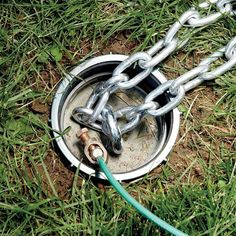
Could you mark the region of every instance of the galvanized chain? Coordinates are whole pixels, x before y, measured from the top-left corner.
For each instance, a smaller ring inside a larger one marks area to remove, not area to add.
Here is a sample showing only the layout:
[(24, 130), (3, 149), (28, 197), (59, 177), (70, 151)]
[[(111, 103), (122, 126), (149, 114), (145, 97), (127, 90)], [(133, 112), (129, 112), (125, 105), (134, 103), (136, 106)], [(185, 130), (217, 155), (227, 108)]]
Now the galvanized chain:
[[(202, 16), (196, 8), (191, 8), (182, 15), (177, 22), (172, 25), (165, 37), (158, 42), (146, 52), (139, 52), (132, 55), (118, 65), (113, 72), (111, 78), (101, 83), (96, 86), (84, 107), (78, 107), (73, 110), (73, 118), (78, 122), (103, 133), (108, 136), (111, 142), (113, 151), (120, 155), (122, 148), (122, 142), (121, 135), (134, 129), (145, 115), (157, 116), (161, 116), (169, 112), (177, 106), (183, 99), (187, 91), (194, 88), (207, 80), (211, 80), (221, 75), (236, 65), (236, 36), (225, 46), (204, 60), (195, 68), (180, 76), (174, 80), (170, 80), (160, 85), (146, 96), (143, 104), (136, 106), (128, 106), (112, 112), (112, 109), (107, 103), (111, 94), (115, 93), (118, 90), (126, 90), (134, 87), (152, 73), (154, 67), (164, 60), (172, 53), (186, 44), (188, 38), (181, 41), (177, 36), (179, 30), (183, 27), (193, 28), (205, 26), (215, 22), (225, 14), (232, 15), (236, 15), (234, 8), (235, 0), (211, 0), (201, 3), (199, 6), (200, 9), (210, 9), (212, 5), (216, 7), (218, 11), (206, 16)], [(131, 79), (124, 71), (136, 63), (141, 67), (142, 71)], [(154, 100), (159, 96), (165, 92), (170, 94), (171, 99), (167, 104), (162, 107)], [(215, 69), (211, 70), (212, 64), (217, 60), (224, 57), (228, 60)], [(117, 120), (123, 116), (129, 123), (119, 126)]]

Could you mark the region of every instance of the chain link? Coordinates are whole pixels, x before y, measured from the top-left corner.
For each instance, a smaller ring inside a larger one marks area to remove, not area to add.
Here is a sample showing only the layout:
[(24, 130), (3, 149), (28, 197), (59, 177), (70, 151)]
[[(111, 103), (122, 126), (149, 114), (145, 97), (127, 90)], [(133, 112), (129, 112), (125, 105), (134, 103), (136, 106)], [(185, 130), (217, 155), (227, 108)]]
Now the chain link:
[(116, 119), (113, 112), (112, 111), (112, 107), (108, 105), (106, 105), (102, 112), (103, 121), (104, 120), (107, 122), (103, 122), (102, 125), (102, 130), (108, 140), (106, 141), (109, 143), (108, 145), (112, 150), (115, 154), (121, 154), (122, 150), (122, 141), (121, 132)]
[[(122, 150), (122, 140), (121, 135), (134, 129), (140, 122), (143, 117), (148, 114), (155, 117), (164, 115), (176, 107), (183, 100), (185, 93), (199, 85), (204, 81), (211, 80), (221, 75), (229, 70), (236, 65), (236, 37), (233, 38), (227, 45), (211, 55), (194, 68), (174, 80), (170, 80), (162, 84), (148, 94), (145, 99), (143, 104), (136, 106), (130, 106), (124, 107), (116, 111), (112, 111), (112, 107), (107, 105), (110, 95), (114, 93), (118, 90), (126, 90), (135, 86), (152, 73), (154, 67), (160, 63), (176, 50), (180, 48), (188, 42), (188, 37), (181, 40), (177, 37), (180, 29), (185, 27), (186, 29), (206, 26), (217, 21), (223, 14), (236, 15), (236, 11), (234, 9), (236, 0), (210, 0), (199, 4), (198, 8), (204, 10), (211, 10), (211, 8), (215, 8), (219, 10), (203, 17), (197, 9), (193, 7), (181, 15), (178, 21), (173, 24), (167, 32), (165, 37), (157, 42), (156, 44), (145, 52), (139, 52), (132, 55), (118, 65), (113, 72), (111, 78), (104, 82), (99, 83), (93, 91), (85, 106), (86, 107), (78, 107), (74, 109), (72, 115), (75, 121), (90, 127), (105, 134), (110, 141), (113, 152), (120, 154)], [(142, 71), (132, 78), (126, 74), (126, 70), (135, 64), (138, 64)], [(162, 107), (155, 101), (163, 93), (169, 93), (170, 101)], [(227, 58), (225, 62), (216, 68), (211, 70), (212, 65), (220, 58)], [(124, 119), (128, 122), (119, 126), (118, 119)]]

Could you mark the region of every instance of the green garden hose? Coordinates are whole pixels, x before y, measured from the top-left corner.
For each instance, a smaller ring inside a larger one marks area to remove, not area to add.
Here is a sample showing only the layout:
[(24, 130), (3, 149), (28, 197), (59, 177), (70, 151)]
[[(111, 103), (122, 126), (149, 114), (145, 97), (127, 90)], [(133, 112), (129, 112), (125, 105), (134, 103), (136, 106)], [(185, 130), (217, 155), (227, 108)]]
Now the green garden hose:
[(176, 236), (186, 236), (188, 235), (184, 233), (172, 226), (155, 215), (135, 200), (121, 185), (114, 177), (108, 168), (104, 160), (103, 161), (103, 157), (98, 157), (97, 161), (101, 170), (103, 171), (110, 183), (122, 197), (140, 213), (155, 224), (163, 229)]

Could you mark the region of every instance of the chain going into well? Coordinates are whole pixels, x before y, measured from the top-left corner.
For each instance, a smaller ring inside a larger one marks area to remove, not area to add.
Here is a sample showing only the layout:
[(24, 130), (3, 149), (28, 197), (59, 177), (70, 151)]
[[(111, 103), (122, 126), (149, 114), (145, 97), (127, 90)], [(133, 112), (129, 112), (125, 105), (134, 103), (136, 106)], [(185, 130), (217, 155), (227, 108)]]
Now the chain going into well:
[[(115, 153), (120, 154), (122, 150), (122, 139), (121, 135), (134, 129), (145, 115), (157, 116), (161, 116), (169, 112), (177, 106), (183, 100), (185, 93), (199, 85), (204, 81), (211, 80), (221, 75), (229, 70), (236, 65), (236, 37), (233, 38), (227, 45), (211, 55), (200, 63), (199, 65), (186, 73), (173, 80), (169, 80), (159, 86), (148, 94), (145, 99), (143, 104), (136, 106), (126, 106), (116, 111), (112, 111), (112, 107), (107, 104), (110, 96), (118, 90), (126, 90), (135, 86), (152, 73), (154, 67), (156, 66), (176, 50), (180, 48), (187, 43), (188, 39), (180, 40), (177, 36), (179, 30), (183, 27), (193, 28), (205, 26), (215, 22), (225, 14), (232, 15), (236, 15), (234, 8), (236, 0), (212, 0), (201, 3), (199, 6), (200, 9), (210, 9), (213, 5), (219, 10), (207, 16), (201, 16), (199, 12), (194, 7), (182, 14), (178, 21), (171, 26), (165, 37), (156, 43), (155, 45), (145, 52), (139, 52), (132, 55), (118, 65), (113, 72), (111, 78), (106, 81), (99, 83), (93, 91), (85, 106), (75, 108), (72, 115), (75, 120), (80, 123), (103, 133), (109, 138), (112, 148)], [(131, 79), (124, 71), (135, 63), (143, 70)], [(157, 97), (165, 92), (171, 96), (170, 102), (162, 107), (155, 101)], [(211, 70), (212, 63), (221, 58), (226, 58), (225, 62), (218, 67)], [(117, 120), (124, 117), (128, 122), (120, 127)]]

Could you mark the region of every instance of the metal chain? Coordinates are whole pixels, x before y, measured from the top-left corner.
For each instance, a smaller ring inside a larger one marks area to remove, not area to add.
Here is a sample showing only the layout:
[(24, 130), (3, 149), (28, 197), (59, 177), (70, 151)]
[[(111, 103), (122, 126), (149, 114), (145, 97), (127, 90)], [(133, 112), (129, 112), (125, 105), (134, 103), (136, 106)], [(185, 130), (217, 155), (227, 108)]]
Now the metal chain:
[[(217, 21), (223, 14), (236, 15), (234, 8), (235, 0), (210, 0), (199, 4), (199, 9), (210, 9), (213, 5), (219, 10), (203, 17), (197, 9), (192, 8), (182, 14), (178, 21), (173, 24), (168, 31), (165, 37), (156, 43), (155, 45), (145, 52), (139, 52), (132, 55), (118, 65), (113, 72), (111, 78), (104, 82), (99, 83), (93, 91), (84, 107), (78, 107), (74, 109), (72, 115), (75, 120), (80, 123), (90, 127), (105, 134), (111, 141), (113, 151), (120, 155), (122, 148), (122, 140), (121, 135), (134, 129), (145, 115), (157, 116), (161, 116), (169, 112), (177, 106), (183, 99), (186, 92), (194, 88), (207, 80), (211, 80), (221, 75), (236, 65), (236, 36), (225, 46), (204, 60), (195, 68), (180, 76), (174, 80), (170, 80), (160, 85), (146, 96), (144, 103), (137, 106), (128, 106), (113, 112), (111, 107), (107, 105), (110, 95), (118, 90), (126, 90), (135, 86), (152, 73), (154, 67), (164, 60), (172, 53), (187, 43), (188, 38), (181, 40), (176, 36), (182, 27), (193, 28), (206, 26)], [(135, 64), (137, 62), (142, 71), (131, 79), (125, 72), (125, 70)], [(154, 100), (159, 96), (165, 92), (171, 96), (170, 102), (162, 107)], [(212, 64), (217, 60), (224, 57), (228, 60), (215, 69), (211, 70)], [(119, 127), (117, 120), (123, 116), (128, 122)]]

